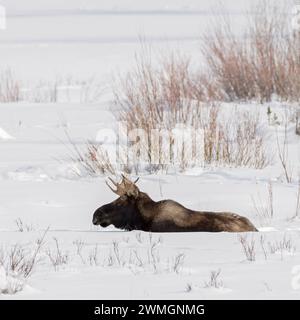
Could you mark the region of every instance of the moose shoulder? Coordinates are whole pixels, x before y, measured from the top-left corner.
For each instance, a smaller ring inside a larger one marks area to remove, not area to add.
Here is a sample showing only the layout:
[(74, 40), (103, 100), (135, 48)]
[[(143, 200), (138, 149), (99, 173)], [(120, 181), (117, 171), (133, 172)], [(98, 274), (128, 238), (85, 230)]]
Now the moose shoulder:
[(232, 213), (222, 212), (218, 213), (202, 211), (193, 211), (172, 200), (154, 201), (147, 194), (140, 191), (135, 182), (131, 182), (130, 180), (123, 176), (121, 183), (117, 183), (110, 179), (116, 188), (116, 190), (109, 186), (111, 190), (120, 197), (112, 202), (103, 206), (96, 210), (93, 216), (93, 224), (105, 227), (112, 225), (119, 229), (132, 230), (138, 230), (154, 232), (252, 232), (257, 231), (254, 225), (246, 218)]

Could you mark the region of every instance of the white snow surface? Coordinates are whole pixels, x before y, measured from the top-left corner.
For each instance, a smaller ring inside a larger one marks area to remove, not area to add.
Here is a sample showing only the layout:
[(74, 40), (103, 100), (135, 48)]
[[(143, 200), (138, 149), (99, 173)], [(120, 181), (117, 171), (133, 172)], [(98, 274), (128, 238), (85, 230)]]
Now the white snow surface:
[[(235, 30), (241, 30), (241, 24), (245, 23), (244, 13), (260, 1), (256, 0), (214, 0), (210, 1), (198, 0), (157, 0), (153, 1), (143, 0), (84, 0), (67, 1), (49, 0), (40, 1), (34, 0), (1, 0), (0, 4), (6, 8), (7, 14), (7, 30), (0, 30), (0, 54), (1, 68), (12, 67), (19, 78), (24, 81), (24, 86), (31, 84), (33, 80), (54, 79), (62, 75), (72, 75), (77, 79), (89, 77), (94, 75), (106, 82), (110, 80), (111, 72), (123, 72), (129, 69), (134, 61), (136, 52), (141, 48), (141, 40), (151, 44), (152, 50), (158, 53), (165, 53), (175, 48), (192, 56), (196, 64), (199, 59), (199, 41), (211, 22), (220, 20), (216, 12), (226, 13), (236, 26)], [(287, 8), (291, 8), (292, 0), (287, 1), (279, 0), (279, 3), (286, 3)]]
[[(60, 250), (68, 256), (68, 262), (57, 268), (53, 266), (46, 251), (22, 290), (15, 295), (1, 294), (1, 290), (6, 287), (10, 276), (0, 267), (0, 299), (299, 299), (299, 292), (292, 269), (300, 263), (300, 219), (291, 219), (295, 213), (297, 188), (296, 178), (289, 184), (285, 182), (282, 170), (276, 155), (272, 164), (263, 170), (240, 168), (201, 168), (178, 174), (142, 175), (138, 186), (156, 200), (173, 199), (194, 210), (230, 211), (246, 216), (259, 228), (260, 232), (247, 235), (248, 241), (255, 240), (256, 261), (247, 261), (237, 234), (221, 233), (150, 234), (141, 232), (123, 232), (110, 227), (106, 229), (97, 228), (92, 225), (92, 215), (96, 208), (116, 198), (106, 186), (104, 177), (77, 176), (78, 170), (70, 160), (67, 131), (78, 148), (87, 140), (96, 140), (98, 129), (113, 127), (115, 120), (110, 111), (110, 92), (108, 88), (99, 104), (80, 103), (46, 104), (34, 103), (0, 104), (0, 248), (8, 248), (17, 243), (31, 250), (45, 230), (49, 227), (44, 246), (55, 252), (55, 238), (59, 242)], [(26, 84), (39, 80), (69, 74), (78, 79), (96, 75), (105, 84), (109, 83), (112, 73), (129, 70), (140, 47), (140, 37), (148, 39), (155, 51), (164, 52), (179, 49), (197, 58), (201, 33), (212, 17), (210, 12), (219, 1), (180, 0), (172, 1), (139, 1), (135, 0), (117, 1), (73, 1), (1, 0), (0, 4), (7, 8), (7, 30), (0, 30), (0, 69), (11, 67)], [(262, 205), (266, 205), (268, 183), (271, 179), (273, 185), (274, 201), (274, 218), (270, 221), (259, 221), (251, 198), (262, 199)], [(223, 3), (227, 11), (240, 22), (240, 13), (249, 7), (250, 1), (230, 0)], [(290, 160), (297, 173), (300, 157), (299, 141), (289, 127)], [(211, 271), (221, 270), (220, 279), (222, 283), (219, 288), (207, 288), (205, 284), (209, 281)], [(285, 240), (292, 242), (292, 249), (269, 252), (269, 246)], [(174, 262), (181, 253), (185, 259), (178, 269), (174, 271)], [(271, 106), (279, 115), (286, 106), (273, 102)], [(152, 243), (156, 243), (155, 250), (156, 264), (149, 258)], [(20, 218), (27, 229), (20, 233), (15, 221)], [(266, 258), (261, 242), (263, 236), (268, 253)], [(258, 106), (265, 115), (269, 104)], [(82, 251), (78, 252), (78, 244), (83, 242)], [(97, 263), (92, 259), (97, 249)], [(240, 108), (250, 108), (254, 105), (241, 105)], [(279, 127), (279, 133), (283, 134), (283, 127)], [(268, 128), (271, 135), (275, 128)], [(223, 104), (229, 108), (236, 106)]]

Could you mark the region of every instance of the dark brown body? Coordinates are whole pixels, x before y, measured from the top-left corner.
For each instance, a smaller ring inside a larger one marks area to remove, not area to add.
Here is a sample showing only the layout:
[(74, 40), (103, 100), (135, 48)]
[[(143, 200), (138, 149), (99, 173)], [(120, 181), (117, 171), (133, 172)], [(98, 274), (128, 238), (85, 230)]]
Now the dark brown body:
[(233, 213), (221, 212), (220, 213), (201, 211), (194, 211), (186, 208), (180, 204), (172, 200), (166, 200), (155, 202), (145, 193), (139, 192), (137, 196), (131, 196), (123, 195), (112, 203), (100, 207), (94, 214), (93, 223), (105, 227), (112, 224), (117, 228), (129, 230), (140, 230), (154, 232), (248, 232), (252, 232), (257, 231), (254, 225), (246, 218)]

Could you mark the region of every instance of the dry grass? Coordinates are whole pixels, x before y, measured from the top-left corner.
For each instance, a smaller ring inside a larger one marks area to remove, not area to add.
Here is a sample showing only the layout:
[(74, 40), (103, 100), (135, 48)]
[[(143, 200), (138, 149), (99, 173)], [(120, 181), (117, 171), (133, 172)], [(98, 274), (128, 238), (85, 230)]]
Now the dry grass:
[(49, 229), (47, 229), (41, 237), (37, 239), (34, 248), (29, 248), (23, 245), (17, 244), (14, 245), (9, 248), (2, 247), (0, 250), (0, 273), (1, 279), (0, 290), (0, 294), (15, 294), (23, 289), (26, 284), (26, 280), (31, 276), (41, 259), (40, 255), (45, 239), (47, 233)]
[(256, 215), (259, 221), (261, 226), (270, 225), (274, 217), (274, 202), (273, 189), (273, 185), (271, 181), (269, 181), (267, 185), (267, 197), (264, 199), (262, 199), (260, 194), (258, 192), (257, 197), (257, 201), (253, 196), (252, 199), (253, 205), (256, 212)]
[(40, 80), (37, 84), (33, 86), (28, 88), (22, 92), (22, 100), (37, 103), (52, 103), (65, 102), (88, 103), (93, 103), (98, 102), (103, 92), (103, 87), (96, 79), (92, 77), (85, 80), (78, 80), (70, 76), (68, 77), (61, 76), (51, 81)]
[(243, 111), (231, 111), (230, 115), (226, 117), (219, 111), (217, 107), (214, 106), (209, 109), (209, 116), (203, 121), (204, 133), (205, 157), (206, 163), (221, 165), (253, 167), (257, 169), (261, 169), (267, 166), (270, 162), (266, 148), (266, 138), (265, 133), (260, 130), (260, 121), (259, 114), (254, 111), (253, 112)]
[(240, 37), (236, 35), (229, 21), (226, 20), (223, 25), (218, 24), (206, 36), (202, 50), (207, 63), (209, 67), (208, 71), (211, 75), (214, 85), (221, 91), (219, 95), (224, 97), (227, 101), (242, 101), (254, 99), (261, 101), (270, 101), (274, 95), (284, 100), (299, 101), (300, 83), (299, 75), (300, 71), (300, 39), (294, 36), (289, 30), (289, 22), (284, 10), (285, 8), (277, 7), (264, 0), (260, 5), (252, 10), (256, 13), (248, 17), (248, 23), (244, 31)]
[(97, 243), (89, 253), (88, 258), (89, 264), (92, 266), (98, 266), (100, 264), (99, 257), (99, 249)]
[(15, 221), (16, 227), (17, 225), (17, 230), (20, 232), (30, 232), (34, 230), (35, 229), (32, 223), (30, 223), (30, 224), (26, 222), (19, 217)]
[(106, 267), (115, 268), (128, 268), (133, 274), (148, 273), (156, 274), (167, 273), (181, 274), (185, 259), (185, 254), (180, 252), (170, 256), (163, 254), (160, 247), (162, 242), (161, 237), (153, 237), (151, 233), (147, 238), (139, 237), (135, 238), (136, 242), (128, 246), (128, 242), (124, 247), (121, 242), (113, 241), (108, 251), (106, 250), (102, 252), (102, 259), (99, 258), (98, 247), (96, 246), (90, 253), (90, 264)]
[(272, 254), (280, 254), (281, 258), (281, 260), (283, 260), (284, 254), (293, 255), (294, 255), (296, 251), (296, 247), (293, 242), (291, 238), (287, 238), (285, 235), (282, 240), (273, 242), (268, 242), (269, 252)]
[(68, 252), (61, 249), (59, 242), (57, 238), (53, 238), (55, 245), (54, 249), (48, 248), (47, 247), (46, 253), (55, 271), (57, 271), (63, 266), (67, 265), (69, 261), (70, 257)]
[[(155, 124), (164, 123), (164, 128), (170, 129), (176, 123), (190, 124), (198, 120), (197, 110), (194, 106), (200, 102), (215, 101), (245, 101), (249, 100), (270, 101), (274, 96), (285, 101), (300, 101), (300, 37), (289, 31), (290, 24), (288, 10), (284, 7), (277, 6), (268, 1), (262, 1), (258, 6), (253, 8), (248, 16), (248, 23), (237, 36), (229, 20), (225, 18), (222, 24), (219, 14), (217, 23), (205, 35), (201, 51), (205, 60), (203, 64), (208, 68), (191, 71), (191, 65), (189, 59), (175, 54), (162, 61), (160, 67), (154, 68), (151, 57), (144, 51), (138, 59), (135, 70), (129, 73), (127, 77), (117, 82), (115, 93), (117, 107), (123, 110), (117, 116), (143, 128), (153, 127), (153, 120)], [(102, 92), (102, 86), (93, 78), (81, 81), (68, 77), (60, 77), (52, 81), (42, 81), (35, 87), (24, 92), (20, 88), (20, 83), (15, 78), (10, 70), (5, 70), (0, 75), (0, 102), (10, 102), (24, 100), (36, 102), (58, 102), (63, 95), (64, 101), (70, 101), (75, 89), (79, 102), (97, 102)], [(171, 115), (166, 115), (166, 107)], [(134, 111), (128, 115), (128, 109)]]
[(260, 240), (261, 249), (262, 249), (264, 256), (265, 260), (269, 259), (268, 258), (268, 256), (265, 244), (266, 239), (265, 236), (261, 235)]
[[(171, 56), (168, 60), (163, 61), (161, 66), (156, 68), (151, 62), (151, 57), (143, 56), (137, 60), (135, 69), (127, 74), (127, 77), (118, 81), (115, 87), (115, 103), (114, 112), (118, 121), (124, 122), (127, 127), (127, 132), (142, 129), (144, 134), (142, 144), (143, 148), (137, 151), (131, 162), (133, 163), (141, 157), (149, 164), (149, 171), (164, 169), (166, 164), (171, 164), (175, 161), (173, 151), (175, 147), (174, 134), (173, 130), (179, 125), (195, 130), (199, 129), (200, 110), (199, 106), (200, 102), (196, 100), (192, 99), (191, 92), (193, 83), (188, 60), (184, 58)], [(183, 157), (179, 157), (179, 167), (183, 168), (187, 159)], [(139, 137), (133, 137), (130, 143), (135, 144), (139, 141)], [(192, 154), (195, 155), (195, 150), (192, 150)], [(157, 136), (153, 137), (155, 132)]]
[(112, 163), (108, 154), (107, 151), (102, 148), (101, 145), (97, 145), (93, 143), (89, 142), (88, 141), (86, 148), (86, 153), (84, 154), (79, 158), (82, 162), (82, 163), (89, 172), (93, 174), (100, 174), (98, 173), (104, 174), (108, 173), (109, 174), (115, 174), (116, 171), (115, 164)]
[[(155, 67), (144, 57), (138, 59), (135, 70), (128, 73), (126, 78), (119, 81), (115, 91), (115, 104), (113, 110), (117, 120), (126, 125), (126, 131), (130, 133), (140, 131), (144, 134), (143, 139), (136, 134), (128, 143), (135, 145), (134, 156), (126, 155), (130, 162), (127, 169), (134, 163), (136, 168), (136, 175), (140, 169), (137, 165), (143, 158), (148, 164), (147, 170), (152, 173), (161, 170), (167, 171), (175, 165), (182, 171), (193, 166), (202, 166), (204, 161), (208, 164), (217, 164), (233, 166), (245, 166), (257, 168), (264, 168), (269, 162), (266, 152), (264, 132), (260, 131), (260, 115), (256, 112), (239, 111), (232, 110), (229, 116), (224, 114), (218, 103), (206, 101), (201, 93), (195, 94), (195, 84), (193, 76), (189, 69), (189, 62), (180, 57), (176, 59), (172, 56), (168, 61), (163, 63), (160, 67)], [(179, 156), (174, 151), (176, 144), (174, 136), (174, 130), (179, 124), (186, 131), (191, 130), (192, 134), (181, 146)], [(193, 138), (201, 131), (201, 139)], [(158, 133), (158, 137), (154, 139), (153, 132)], [(203, 141), (203, 148), (198, 147)], [(177, 162), (173, 159), (177, 156)]]
[(284, 135), (283, 139), (280, 140), (277, 129), (276, 132), (276, 139), (277, 149), (278, 155), (285, 179), (287, 183), (291, 183), (293, 178), (293, 177), (292, 167), (289, 159), (289, 155), (288, 134), (288, 121), (286, 118), (284, 125)]
[[(114, 104), (113, 111), (117, 120), (126, 123), (127, 145), (117, 147), (126, 151), (118, 153), (117, 163), (113, 163), (110, 157), (101, 144), (89, 143), (81, 150), (73, 143), (72, 160), (83, 167), (89, 175), (112, 175), (119, 171), (138, 174), (145, 172), (150, 173), (177, 171), (184, 171), (192, 167), (206, 165), (231, 166), (237, 167), (244, 166), (259, 169), (266, 167), (270, 162), (266, 148), (265, 135), (260, 126), (260, 115), (255, 111), (233, 111), (225, 118), (219, 101), (242, 101), (249, 100), (270, 101), (274, 95), (283, 100), (295, 101), (300, 99), (300, 78), (296, 75), (300, 74), (300, 42), (287, 31), (288, 23), (282, 10), (264, 3), (254, 10), (256, 14), (249, 17), (249, 22), (241, 37), (236, 36), (229, 22), (219, 25), (206, 35), (202, 50), (208, 70), (192, 70), (189, 58), (174, 54), (163, 60), (158, 65), (153, 63), (153, 57), (144, 51), (137, 59), (135, 67), (124, 77), (120, 77), (116, 80), (114, 88)], [(188, 140), (189, 144), (184, 141), (179, 150), (174, 151), (177, 146), (173, 132), (179, 125), (187, 130), (191, 129), (194, 133), (203, 130), (203, 151), (199, 146), (202, 142), (196, 139), (195, 134)], [(282, 146), (278, 145), (278, 151), (287, 181), (291, 179), (286, 160), (286, 144)], [(57, 101), (58, 81), (48, 95), (51, 101)], [(93, 85), (86, 82), (87, 97)], [(141, 138), (137, 130), (142, 130), (145, 135)], [(74, 80), (68, 80), (67, 84), (73, 84)], [(49, 99), (41, 97), (36, 100)]]
[(117, 164), (112, 162), (110, 157), (106, 149), (99, 144), (92, 142), (86, 142), (84, 146), (78, 146), (73, 140), (66, 130), (65, 133), (69, 143), (66, 146), (69, 152), (69, 160), (75, 164), (74, 173), (79, 176), (87, 174), (91, 176), (106, 175), (115, 175), (117, 168)]
[(11, 69), (5, 69), (7, 70), (0, 71), (0, 102), (2, 103), (17, 102), (21, 100), (20, 83), (16, 78), (14, 74)]
[(86, 262), (83, 256), (83, 250), (86, 245), (86, 243), (80, 239), (78, 239), (74, 241), (73, 244), (76, 248), (76, 253), (80, 258), (83, 264), (87, 263)]
[(256, 255), (255, 240), (253, 239), (249, 240), (248, 241), (247, 236), (239, 236), (238, 239), (243, 249), (244, 254), (247, 260), (252, 262), (256, 260)]
[(4, 70), (0, 70), (0, 103), (10, 103), (23, 101), (37, 103), (51, 103), (66, 102), (89, 103), (93, 103), (98, 102), (103, 92), (103, 85), (99, 81), (92, 77), (84, 80), (77, 80), (72, 77), (67, 77), (61, 76), (52, 81), (41, 80), (36, 84), (32, 84), (27, 87), (22, 83), (18, 79), (14, 72), (9, 68)]
[(210, 275), (209, 280), (205, 282), (205, 288), (222, 288), (223, 286), (223, 282), (224, 281), (220, 280), (221, 269), (220, 269), (216, 271), (211, 271)]

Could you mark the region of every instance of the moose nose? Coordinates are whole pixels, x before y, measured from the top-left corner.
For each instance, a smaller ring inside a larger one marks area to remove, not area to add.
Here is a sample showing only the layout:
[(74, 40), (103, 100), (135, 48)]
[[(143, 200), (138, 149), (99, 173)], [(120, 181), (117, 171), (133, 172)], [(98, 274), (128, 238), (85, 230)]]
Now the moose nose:
[(98, 220), (96, 216), (94, 216), (92, 221), (94, 225), (97, 225)]
[(103, 212), (100, 208), (98, 209), (94, 212), (94, 213), (92, 221), (94, 225), (98, 225), (99, 223), (100, 220), (101, 222), (101, 217), (103, 213)]

